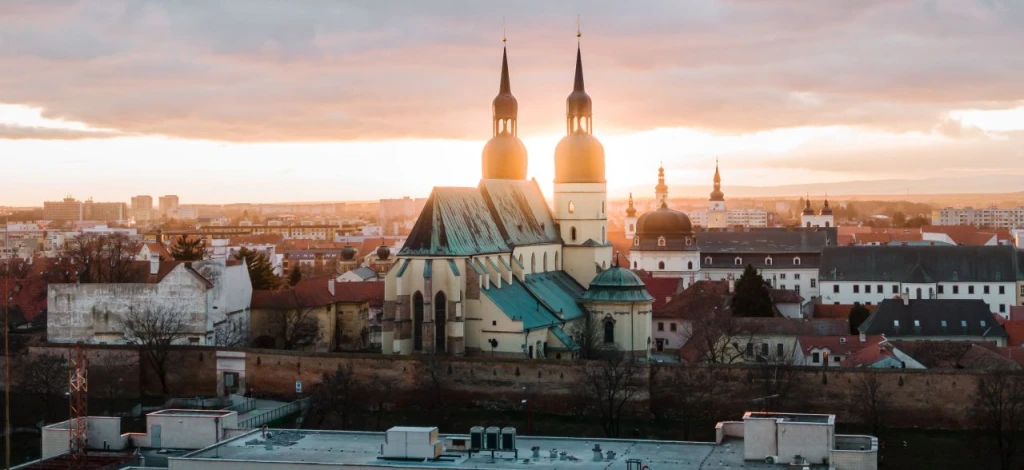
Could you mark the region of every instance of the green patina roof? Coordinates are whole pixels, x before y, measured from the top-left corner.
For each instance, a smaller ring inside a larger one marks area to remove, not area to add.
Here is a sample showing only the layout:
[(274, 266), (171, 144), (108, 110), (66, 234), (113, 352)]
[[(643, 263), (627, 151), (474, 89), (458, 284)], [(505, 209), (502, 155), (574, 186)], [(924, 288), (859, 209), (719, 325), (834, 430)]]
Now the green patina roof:
[(576, 351), (582, 348), (573, 340), (571, 336), (566, 333), (561, 327), (557, 326), (550, 329), (550, 330), (555, 337), (564, 344), (566, 348), (570, 351)]
[(424, 264), (423, 277), (426, 278), (431, 278), (432, 276), (432, 260), (428, 259), (429, 260), (426, 260)]
[(614, 266), (599, 273), (592, 281), (587, 291), (582, 294), (582, 300), (593, 302), (650, 302), (654, 300), (647, 291), (644, 284), (637, 275), (625, 268)]
[[(561, 325), (564, 321), (570, 321), (583, 316), (583, 310), (577, 302), (584, 289), (563, 271), (527, 275), (525, 284), (514, 277), (511, 285), (483, 290), (485, 296), (492, 300), (511, 320), (523, 322), (523, 328), (527, 330)], [(558, 312), (562, 312), (562, 318), (558, 317)]]
[(578, 302), (584, 292), (584, 288), (576, 282), (573, 278), (563, 271), (553, 271), (541, 273), (525, 275), (527, 289), (553, 312), (561, 311), (564, 320), (569, 321), (582, 317), (584, 312)]
[(497, 288), (492, 288), (483, 290), (486, 297), (496, 304), (501, 311), (507, 315), (509, 319), (523, 323), (523, 330), (529, 330), (552, 326), (561, 322), (556, 315), (531, 294), (524, 284), (520, 282), (517, 278), (513, 278), (512, 284)]
[(479, 189), (475, 188), (462, 188), (438, 187), (433, 190), (399, 254), (403, 256), (466, 256), (510, 251)]
[(454, 260), (448, 259), (448, 264), (454, 276), (460, 276), (460, 272)]
[(407, 260), (403, 260), (401, 265), (399, 269), (396, 274), (396, 277), (402, 277), (410, 263), (410, 260), (406, 259)]

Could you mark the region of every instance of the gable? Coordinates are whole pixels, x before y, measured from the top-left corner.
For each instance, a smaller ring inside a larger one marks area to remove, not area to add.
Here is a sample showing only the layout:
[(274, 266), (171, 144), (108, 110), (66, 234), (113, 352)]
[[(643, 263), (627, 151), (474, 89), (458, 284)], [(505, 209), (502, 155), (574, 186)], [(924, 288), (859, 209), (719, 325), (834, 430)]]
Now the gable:
[(479, 189), (506, 243), (512, 246), (540, 244), (558, 244), (562, 242), (557, 231), (549, 208), (535, 180), (530, 181), (514, 180), (482, 180)]
[(440, 187), (433, 190), (399, 254), (401, 256), (467, 256), (511, 251), (500, 231), (480, 191), (476, 188), (462, 188)]

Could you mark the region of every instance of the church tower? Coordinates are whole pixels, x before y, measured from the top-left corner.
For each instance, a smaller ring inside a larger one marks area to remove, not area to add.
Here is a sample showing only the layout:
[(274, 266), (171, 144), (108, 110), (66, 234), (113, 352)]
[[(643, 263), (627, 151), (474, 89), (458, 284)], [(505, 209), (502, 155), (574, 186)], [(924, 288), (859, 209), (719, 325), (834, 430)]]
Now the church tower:
[(626, 210), (625, 227), (625, 235), (627, 239), (631, 239), (636, 235), (637, 211), (635, 207), (632, 194), (631, 192), (629, 196), (628, 206)]
[(605, 159), (603, 146), (592, 134), (592, 100), (585, 90), (584, 83), (581, 52), (578, 46), (573, 90), (566, 100), (566, 114), (567, 134), (558, 144), (555, 151), (554, 214), (564, 245), (563, 249), (564, 255), (563, 269), (586, 288), (595, 275), (611, 265), (612, 247), (607, 238)]
[(516, 98), (511, 94), (507, 54), (507, 48), (503, 48), (503, 55), (499, 91), (492, 103), (492, 137), (485, 146), (482, 153), (482, 179), (503, 179), (526, 180), (528, 159), (526, 148), (517, 135), (517, 118), (518, 106)]
[(664, 170), (663, 165), (659, 167), (658, 176), (658, 183), (655, 188), (655, 204), (657, 208), (667, 204), (668, 192), (668, 188), (665, 182)]
[(713, 190), (710, 194), (708, 211), (707, 216), (707, 225), (709, 229), (724, 229), (728, 227), (727, 215), (725, 203), (724, 194), (721, 190), (721, 179), (717, 159), (716, 160), (716, 167), (713, 182)]

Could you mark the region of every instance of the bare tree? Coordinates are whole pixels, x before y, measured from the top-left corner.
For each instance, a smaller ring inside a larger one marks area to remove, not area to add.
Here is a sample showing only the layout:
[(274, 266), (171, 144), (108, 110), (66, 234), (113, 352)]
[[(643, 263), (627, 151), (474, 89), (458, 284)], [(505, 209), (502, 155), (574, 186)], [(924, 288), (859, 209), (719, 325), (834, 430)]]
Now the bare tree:
[(236, 347), (243, 347), (248, 345), (250, 337), (249, 325), (245, 322), (244, 317), (238, 318), (228, 317), (226, 320), (215, 325), (215, 343), (217, 346)]
[[(427, 361), (425, 379), (426, 383), (421, 385), (419, 389), (424, 389), (429, 390), (430, 397), (432, 401), (432, 407), (437, 414), (435, 419), (439, 427), (447, 425), (449, 414), (447, 399), (447, 387), (444, 375), (446, 363), (442, 362), (437, 356), (431, 355)], [(451, 370), (450, 364), (446, 366), (449, 374)]]
[(75, 268), (78, 281), (84, 283), (124, 282), (132, 280), (140, 274), (140, 270), (133, 262), (140, 246), (126, 235), (119, 233), (107, 235), (100, 235), (87, 233), (79, 235), (69, 242), (68, 246), (63, 254), (69, 257), (71, 263)]
[(626, 406), (644, 392), (646, 375), (642, 364), (622, 352), (612, 351), (604, 354), (604, 359), (587, 363), (583, 368), (580, 387), (592, 406), (596, 409), (598, 418), (607, 437), (612, 438), (619, 437), (621, 429), (621, 419)]
[(583, 317), (575, 322), (569, 332), (569, 336), (576, 344), (579, 348), (578, 354), (580, 359), (592, 359), (596, 358), (606, 349), (603, 340), (598, 321), (594, 320), (593, 316), (590, 312), (585, 310)]
[(17, 257), (1, 260), (2, 267), (0, 267), (0, 272), (8, 277), (15, 279), (24, 279), (28, 277), (31, 272), (32, 264), (27, 260)]
[(394, 378), (378, 375), (374, 378), (372, 386), (376, 416), (376, 429), (381, 430), (382, 419), (392, 393), (398, 385), (398, 381)]
[(87, 366), (91, 385), (91, 391), (104, 401), (106, 405), (105, 414), (112, 416), (114, 412), (114, 402), (126, 392), (125, 377), (131, 371), (137, 371), (138, 357), (137, 353), (125, 351), (126, 352), (114, 352), (104, 356), (100, 359), (90, 361)]
[(1000, 460), (1001, 468), (1007, 470), (1013, 468), (1013, 461), (1018, 445), (1024, 436), (1024, 376), (1003, 371), (995, 371), (979, 378), (973, 403), (970, 410), (971, 416), (980, 427), (989, 433), (996, 446)]
[(54, 403), (56, 399), (62, 398), (69, 388), (68, 382), (69, 378), (68, 372), (69, 368), (66, 358), (62, 356), (45, 354), (37, 356), (22, 364), (20, 378), (17, 385), (24, 393), (35, 395), (40, 401), (46, 411), (46, 420), (52, 422), (56, 418), (55, 414)]
[(851, 397), (850, 410), (853, 415), (860, 416), (863, 423), (871, 428), (873, 435), (877, 436), (883, 424), (883, 420), (890, 408), (890, 395), (888, 391), (884, 390), (882, 382), (879, 378), (879, 371), (869, 371), (859, 376), (854, 382)]
[(167, 362), (171, 352), (171, 346), (184, 340), (191, 333), (196, 333), (188, 314), (180, 310), (170, 308), (151, 306), (139, 308), (133, 308), (121, 318), (121, 325), (125, 339), (130, 344), (139, 345), (141, 357), (153, 368), (160, 381), (162, 393), (166, 396), (170, 394), (167, 382)]
[(292, 289), (291, 293), (293, 297), (295, 308), (280, 310), (276, 315), (277, 327), (282, 349), (291, 350), (299, 349), (314, 345), (323, 338), (324, 333), (320, 327), (318, 315), (320, 308), (312, 306), (296, 291)]
[(695, 314), (687, 327), (688, 331), (688, 339), (685, 346), (693, 350), (698, 362), (712, 364), (730, 364), (743, 362), (747, 344), (752, 342), (756, 329), (752, 323), (741, 321), (727, 312), (721, 311), (708, 311)]
[(314, 386), (311, 396), (311, 405), (315, 414), (319, 419), (321, 426), (327, 416), (337, 416), (339, 429), (348, 429), (352, 416), (357, 405), (357, 398), (365, 388), (361, 382), (355, 377), (351, 363), (344, 366), (339, 365), (334, 373), (324, 373), (319, 383)]
[(762, 411), (779, 411), (785, 408), (794, 384), (794, 378), (796, 371), (792, 364), (785, 362), (774, 362), (762, 360), (756, 366), (748, 371), (748, 381), (751, 385), (750, 394), (750, 401), (761, 404)]

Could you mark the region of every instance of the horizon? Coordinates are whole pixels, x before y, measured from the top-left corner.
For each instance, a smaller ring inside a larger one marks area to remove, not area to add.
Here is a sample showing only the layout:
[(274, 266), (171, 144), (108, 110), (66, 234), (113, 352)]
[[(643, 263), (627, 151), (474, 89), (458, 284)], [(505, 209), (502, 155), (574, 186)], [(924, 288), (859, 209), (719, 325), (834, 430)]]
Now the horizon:
[[(504, 17), (512, 91), (519, 101), (520, 135), (529, 153), (528, 178), (536, 178), (546, 196), (552, 195), (554, 145), (563, 134), (564, 98), (572, 89), (573, 48), (580, 43), (588, 91), (594, 99), (594, 130), (606, 150), (609, 197), (621, 199), (643, 187), (651, 192), (662, 162), (670, 189), (710, 188), (716, 159), (720, 159), (725, 197), (740, 197), (748, 189), (897, 181), (922, 182), (915, 195), (1007, 193), (1024, 173), (1024, 85), (1018, 80), (1024, 65), (1007, 44), (1024, 42), (1024, 4), (902, 1), (833, 5), (754, 4), (738, 2), (648, 2), (640, 9), (609, 2), (525, 2), (510, 5), (452, 2), (421, 4), (383, 1), (366, 7), (323, 1), (292, 5), (269, 1), (220, 0), (199, 6), (147, 3), (123, 6), (110, 2), (5, 2), (0, 8), (0, 64), (16, 72), (0, 79), (0, 150), (16, 168), (0, 193), (0, 206), (37, 206), (70, 194), (80, 200), (129, 201), (133, 195), (179, 194), (183, 204), (280, 203), (426, 197), (434, 186), (475, 186), (480, 178), (480, 154), (490, 134), (490, 103), (498, 89)], [(577, 14), (582, 17), (582, 38), (575, 38)]]

